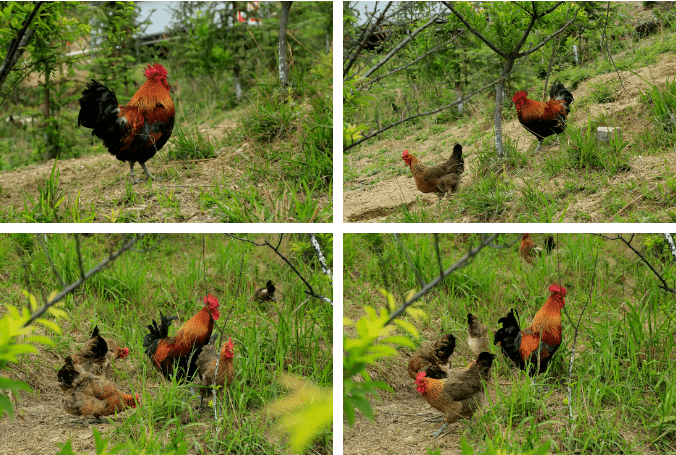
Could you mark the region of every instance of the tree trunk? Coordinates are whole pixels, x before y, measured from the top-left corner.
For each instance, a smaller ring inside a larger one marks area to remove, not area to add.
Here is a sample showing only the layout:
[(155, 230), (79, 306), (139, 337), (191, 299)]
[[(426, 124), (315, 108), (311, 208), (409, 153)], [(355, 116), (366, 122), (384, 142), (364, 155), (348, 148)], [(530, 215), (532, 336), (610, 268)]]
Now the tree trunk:
[(282, 10), (280, 18), (280, 24), (278, 44), (279, 64), (279, 79), (282, 86), (287, 87), (289, 83), (288, 67), (287, 60), (287, 49), (286, 32), (289, 12), (293, 1), (282, 1)]
[(44, 65), (45, 78), (44, 101), (44, 138), (46, 159), (50, 159), (55, 156), (52, 138), (53, 131), (50, 119), (50, 91), (49, 87), (50, 85), (49, 74), (50, 70), (49, 65), (46, 61)]
[[(501, 111), (504, 96), (505, 80), (501, 79), (496, 86), (495, 107), (494, 115), (495, 135), (495, 148), (497, 153), (500, 158), (504, 158), (504, 150), (502, 138)], [(510, 57), (506, 62), (500, 75), (500, 79), (509, 73), (512, 69), (514, 62)]]

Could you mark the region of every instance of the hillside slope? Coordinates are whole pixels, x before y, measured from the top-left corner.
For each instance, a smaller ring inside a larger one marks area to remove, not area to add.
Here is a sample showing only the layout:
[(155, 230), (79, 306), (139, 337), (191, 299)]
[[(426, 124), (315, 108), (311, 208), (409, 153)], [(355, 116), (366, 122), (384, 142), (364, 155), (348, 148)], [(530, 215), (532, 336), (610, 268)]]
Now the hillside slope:
[[(575, 103), (569, 119), (570, 125), (585, 126), (590, 119), (606, 118), (607, 126), (621, 126), (624, 132), (623, 140), (627, 141), (629, 171), (613, 175), (595, 171), (580, 171), (571, 179), (569, 174), (549, 178), (540, 171), (546, 160), (561, 152), (561, 147), (549, 139), (537, 155), (532, 154), (536, 141), (515, 118), (503, 122), (503, 135), (515, 142), (519, 153), (524, 155), (528, 163), (526, 167), (507, 171), (504, 178), (514, 185), (513, 192), (518, 193), (526, 181), (537, 181), (538, 189), (558, 200), (559, 208), (552, 218), (566, 222), (609, 222), (620, 209), (624, 215), (630, 214), (643, 193), (651, 193), (676, 170), (676, 157), (669, 151), (647, 155), (637, 143), (637, 135), (644, 133), (651, 123), (639, 96), (648, 89), (651, 79), (662, 87), (667, 80), (672, 81), (676, 72), (676, 53), (661, 54), (657, 64), (631, 71), (619, 71), (626, 93), (619, 85), (616, 72), (599, 75), (583, 82), (573, 92)], [(402, 205), (412, 212), (423, 210), (427, 212), (425, 216), (439, 222), (479, 222), (483, 220), (465, 211), (456, 212), (449, 216), (444, 211), (451, 198), (459, 198), (458, 194), (448, 196), (437, 206), (437, 195), (418, 192), (408, 169), (401, 160), (401, 151), (412, 148), (424, 162), (434, 164), (447, 159), (454, 143), (462, 143), (465, 160), (465, 169), (460, 192), (472, 192), (476, 177), (480, 173), (477, 161), (477, 149), (485, 149), (484, 141), (492, 142), (493, 126), (486, 118), (474, 118), (434, 132), (419, 131), (400, 140), (387, 139), (345, 155), (344, 166), (357, 170), (359, 177), (345, 182), (343, 222), (368, 222), (401, 221)], [(587, 100), (597, 87), (612, 84), (618, 85), (614, 101), (605, 103), (591, 103)], [(523, 208), (514, 202), (507, 202), (505, 214), (498, 218), (485, 221), (514, 222)], [(622, 204), (615, 210), (609, 209), (609, 199), (615, 198), (618, 189), (622, 189)], [(654, 214), (662, 221), (669, 221), (672, 217), (663, 209)], [(560, 140), (568, 140), (564, 133)]]

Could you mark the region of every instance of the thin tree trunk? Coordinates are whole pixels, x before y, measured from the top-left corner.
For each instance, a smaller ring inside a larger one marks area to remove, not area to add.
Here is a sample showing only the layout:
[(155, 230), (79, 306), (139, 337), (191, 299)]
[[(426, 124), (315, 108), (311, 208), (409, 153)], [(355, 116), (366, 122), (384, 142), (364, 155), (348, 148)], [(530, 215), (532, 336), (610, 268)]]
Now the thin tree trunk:
[(282, 10), (280, 18), (280, 24), (278, 44), (279, 62), (279, 80), (283, 87), (287, 87), (289, 83), (287, 56), (287, 47), (286, 34), (289, 11), (293, 2), (291, 1), (282, 1)]
[[(496, 85), (495, 108), (494, 114), (495, 136), (495, 148), (499, 157), (504, 157), (504, 150), (502, 136), (501, 111), (502, 107), (505, 85), (505, 80), (501, 79)], [(514, 62), (512, 59), (508, 59), (499, 77), (502, 78), (509, 73), (512, 69)]]
[(28, 29), (29, 26), (37, 14), (40, 8), (44, 2), (37, 2), (32, 12), (25, 20), (15, 39), (10, 42), (9, 49), (4, 61), (0, 67), (0, 88), (1, 88), (10, 72), (16, 64), (26, 46), (32, 37), (36, 29)]
[(45, 130), (44, 135), (46, 159), (50, 159), (55, 156), (52, 143), (52, 137), (53, 131), (49, 121), (50, 117), (50, 92), (49, 87), (50, 83), (49, 76), (49, 65), (46, 61), (44, 65), (45, 78), (44, 101), (44, 119), (45, 117), (44, 126)]

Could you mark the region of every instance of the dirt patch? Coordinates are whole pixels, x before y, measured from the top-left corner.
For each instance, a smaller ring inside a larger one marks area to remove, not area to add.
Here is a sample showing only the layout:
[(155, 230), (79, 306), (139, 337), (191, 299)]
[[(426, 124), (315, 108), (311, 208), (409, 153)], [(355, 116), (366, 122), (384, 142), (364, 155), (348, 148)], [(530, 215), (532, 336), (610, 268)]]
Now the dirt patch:
[[(21, 392), (21, 396), (19, 401), (12, 397), (16, 417), (12, 419), (5, 415), (0, 422), (0, 455), (29, 455), (55, 453), (58, 449), (57, 443), (62, 445), (70, 439), (74, 452), (92, 454), (96, 453), (92, 428), (96, 428), (104, 436), (113, 430), (116, 421), (114, 417), (103, 423), (90, 424), (82, 418), (65, 413), (62, 408), (63, 392), (59, 389), (55, 373), (63, 364), (64, 359), (60, 356), (40, 348), (41, 355), (28, 355), (22, 364), (9, 364), (4, 373), (9, 379), (23, 381), (33, 388), (34, 393)], [(119, 360), (114, 364), (117, 370), (133, 374), (136, 369), (135, 360), (129, 359)], [(127, 392), (131, 391), (131, 386), (113, 377), (120, 390)], [(129, 414), (136, 412), (132, 409), (116, 417), (121, 421)], [(78, 343), (84, 342), (84, 336), (78, 336)], [(140, 383), (134, 386), (140, 388)]]
[[(463, 120), (464, 125), (451, 127), (440, 132), (428, 135), (428, 139), (420, 140), (420, 132), (400, 140), (389, 139), (361, 149), (353, 155), (344, 156), (344, 167), (352, 170), (372, 170), (368, 177), (359, 177), (345, 183), (343, 202), (343, 222), (382, 222), (405, 205), (412, 211), (421, 210), (436, 211), (437, 196), (418, 192), (408, 169), (402, 171), (401, 151), (415, 144), (418, 148), (413, 151), (424, 163), (437, 164), (448, 158), (454, 142), (463, 143), (463, 155), (465, 159), (465, 170), (459, 191), (467, 190), (477, 174), (476, 150), (482, 148), (481, 142), (492, 136), (492, 125), (474, 117)], [(644, 109), (640, 101), (641, 93), (645, 92), (650, 82), (662, 85), (676, 73), (676, 54), (669, 53), (661, 55), (659, 63), (633, 71), (619, 71), (625, 90), (618, 84), (616, 72), (596, 76), (582, 83), (573, 93), (577, 104), (583, 104), (582, 109), (573, 110), (568, 122), (584, 125), (590, 118), (606, 117), (608, 126), (622, 126), (624, 133), (623, 138), (631, 147), (635, 141), (635, 135), (644, 132), (652, 123), (643, 115)], [(605, 188), (590, 195), (580, 196), (565, 208), (564, 222), (608, 222), (610, 216), (604, 206), (608, 192), (616, 185), (634, 183), (640, 187), (655, 188), (664, 175), (672, 174), (676, 168), (673, 154), (646, 156), (639, 151), (627, 161), (631, 168), (628, 172), (608, 177)], [(503, 123), (503, 135), (514, 143), (519, 153), (528, 154), (529, 167), (544, 164), (547, 158), (561, 151), (558, 144), (547, 145), (535, 156), (531, 152), (537, 142), (515, 118)], [(597, 88), (611, 83), (619, 85), (613, 102), (598, 104), (588, 104), (582, 101), (589, 99)], [(517, 189), (524, 184), (520, 170), (516, 170), (510, 180)], [(543, 181), (543, 190), (548, 191), (564, 184), (553, 178), (551, 182)], [(438, 221), (467, 222), (478, 222), (473, 216), (466, 215), (458, 218)], [(593, 172), (590, 176), (594, 180), (604, 179), (602, 175)], [(425, 153), (431, 149), (438, 150), (440, 147), (446, 152)], [(470, 139), (478, 134), (479, 139), (473, 144)], [(382, 149), (389, 150), (387, 156), (383, 157)], [(640, 202), (640, 188), (635, 190)], [(631, 212), (631, 204), (623, 212)], [(523, 177), (529, 177), (525, 168)], [(458, 195), (447, 195), (447, 199)], [(567, 140), (563, 134), (561, 141)]]
[[(245, 171), (236, 165), (251, 153), (248, 143), (237, 146), (218, 149), (216, 158), (204, 160), (168, 161), (162, 150), (146, 164), (151, 173), (162, 179), (148, 184), (139, 165), (135, 165), (135, 177), (143, 179), (132, 187), (135, 197), (128, 197), (126, 186), (129, 176), (129, 164), (119, 161), (107, 152), (84, 157), (59, 161), (56, 168), (59, 172), (59, 182), (68, 202), (73, 204), (79, 194), (80, 208), (94, 207), (97, 217), (94, 221), (107, 222), (113, 217), (121, 218), (134, 213), (143, 222), (218, 222), (216, 218), (202, 208), (200, 196), (216, 182), (235, 190)], [(54, 163), (54, 159), (44, 163), (32, 165), (17, 170), (0, 172), (0, 209), (7, 210), (11, 208), (17, 211), (24, 208), (25, 193), (37, 199), (38, 190), (50, 176)], [(202, 127), (198, 130), (205, 136), (214, 140), (222, 140), (225, 135), (237, 126), (233, 120), (228, 119), (212, 127)], [(166, 202), (167, 197), (174, 200), (170, 203)]]

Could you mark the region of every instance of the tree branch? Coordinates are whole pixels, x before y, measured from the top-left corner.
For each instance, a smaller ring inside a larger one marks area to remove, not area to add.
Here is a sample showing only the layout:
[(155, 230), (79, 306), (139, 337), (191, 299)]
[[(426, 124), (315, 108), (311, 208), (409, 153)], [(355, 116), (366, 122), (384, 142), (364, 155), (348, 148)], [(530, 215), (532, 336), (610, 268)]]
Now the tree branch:
[(36, 237), (41, 245), (52, 270), (60, 284), (61, 288), (65, 288), (65, 283), (52, 260), (47, 247), (45, 238), (47, 234), (36, 234)]
[(279, 257), (287, 263), (287, 264), (302, 281), (308, 289), (303, 291), (308, 295), (334, 305), (333, 304), (332, 300), (316, 293), (308, 282), (288, 259), (278, 251), (280, 245), (284, 234), (281, 234), (276, 248), (266, 240), (264, 243), (258, 243), (248, 239), (238, 237), (232, 234), (226, 233), (226, 235), (237, 240), (247, 242), (257, 246), (267, 246), (273, 250)]
[(457, 105), (471, 99), (473, 96), (490, 88), (504, 80), (517, 70), (526, 60), (524, 58), (514, 66), (510, 72), (500, 77), (495, 81), (464, 96), (462, 98), (444, 106), (432, 110), (407, 117), (379, 129), (374, 132), (370, 132), (366, 135), (348, 145), (343, 147), (344, 152), (380, 134), (381, 133), (401, 124), (416, 118), (434, 114), (441, 111)]
[(664, 233), (663, 235), (669, 246), (670, 251), (675, 261), (676, 259), (676, 246), (674, 242), (670, 233)]
[(454, 271), (465, 266), (472, 259), (485, 247), (492, 243), (500, 234), (492, 234), (492, 235), (482, 241), (482, 242), (477, 248), (473, 249), (470, 248), (467, 254), (450, 267), (445, 270), (433, 280), (424, 286), (414, 295), (407, 301), (402, 304), (401, 306), (391, 313), (389, 318), (384, 325), (385, 327), (389, 324), (397, 317), (405, 311), (407, 307), (408, 307), (423, 297), (438, 285), (440, 282)]
[(442, 1), (441, 3), (451, 10), (456, 17), (467, 27), (470, 32), (476, 36), (482, 41), (497, 54), (506, 59), (508, 58), (508, 54), (495, 46), (486, 38), (478, 31), (472, 27), (462, 15), (453, 8), (452, 4), (446, 1)]
[(618, 240), (622, 241), (626, 245), (645, 263), (654, 274), (663, 284), (658, 284), (658, 287), (668, 292), (676, 294), (676, 289), (669, 287), (665, 279), (657, 271), (638, 250), (631, 245), (631, 242), (636, 234), (632, 234), (630, 239), (628, 241), (620, 235), (615, 236), (617, 237), (610, 237), (603, 234), (591, 233), (594, 235), (602, 237), (609, 240)]
[(119, 258), (123, 253), (131, 248), (131, 247), (148, 234), (139, 234), (132, 239), (124, 244), (118, 251), (110, 253), (109, 257), (104, 260), (84, 274), (81, 278), (72, 284), (66, 287), (49, 301), (44, 304), (42, 308), (32, 314), (29, 320), (23, 325), (26, 327), (43, 315), (46, 311), (82, 285), (90, 277), (103, 270), (109, 265)]
[(320, 263), (322, 268), (322, 272), (326, 275), (332, 280), (332, 273), (331, 268), (328, 267), (326, 260), (322, 252), (319, 244), (314, 233), (309, 233), (310, 239), (312, 245), (315, 250), (316, 255)]
[(362, 78), (368, 78), (371, 74), (377, 70), (386, 63), (401, 49), (409, 42), (418, 34), (425, 29), (430, 26), (434, 24), (436, 20), (441, 16), (438, 14), (431, 18), (428, 22), (424, 24), (413, 32), (386, 55), (383, 59), (370, 69), (363, 74)]
[(15, 38), (10, 43), (7, 54), (0, 68), (0, 88), (1, 88), (12, 69), (17, 62), (23, 52), (21, 49), (24, 49), (34, 34), (35, 29), (30, 29), (28, 28), (37, 14), (39, 9), (45, 2), (40, 1), (36, 3), (32, 11), (24, 21), (22, 27)]

